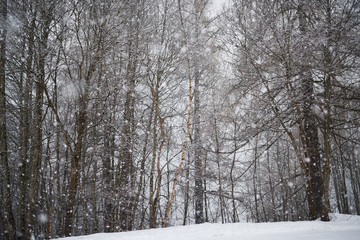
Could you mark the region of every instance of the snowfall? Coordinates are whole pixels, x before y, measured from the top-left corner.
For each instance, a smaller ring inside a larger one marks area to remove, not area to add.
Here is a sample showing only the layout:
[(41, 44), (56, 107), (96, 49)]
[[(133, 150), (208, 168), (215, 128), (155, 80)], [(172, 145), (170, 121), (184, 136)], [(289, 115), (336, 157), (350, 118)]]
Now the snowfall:
[(173, 240), (260, 240), (349, 240), (360, 240), (360, 216), (349, 215), (331, 214), (331, 222), (311, 221), (288, 222), (266, 223), (231, 223), (225, 224), (211, 223), (207, 223), (199, 225), (179, 226), (166, 228), (117, 233), (104, 233), (82, 236), (65, 238), (62, 240), (160, 240), (164, 239)]

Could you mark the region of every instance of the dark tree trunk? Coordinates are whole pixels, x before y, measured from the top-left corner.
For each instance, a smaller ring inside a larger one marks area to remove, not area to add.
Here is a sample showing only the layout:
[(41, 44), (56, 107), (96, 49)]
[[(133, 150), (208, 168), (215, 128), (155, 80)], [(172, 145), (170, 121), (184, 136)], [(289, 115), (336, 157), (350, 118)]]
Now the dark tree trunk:
[[(195, 173), (195, 190), (194, 194), (195, 200), (195, 223), (198, 224), (204, 223), (204, 217), (203, 196), (204, 192), (203, 185), (203, 171), (200, 138), (201, 140), (200, 131), (200, 69), (199, 64), (200, 58), (199, 53), (195, 53), (194, 70), (194, 94), (193, 92), (194, 100), (194, 143)], [(197, 50), (200, 51), (200, 23), (203, 12), (202, 8), (204, 7), (202, 1), (194, 0), (195, 14), (195, 42)]]
[(5, 88), (6, 84), (5, 73), (6, 58), (5, 53), (6, 46), (7, 16), (7, 0), (2, 0), (0, 10), (0, 27), (1, 31), (0, 40), (0, 163), (3, 169), (1, 175), (2, 189), (1, 194), (2, 192), (2, 209), (0, 213), (2, 214), (1, 218), (5, 218), (4, 219), (5, 226), (0, 226), (1, 232), (0, 237), (7, 239), (16, 239), (16, 229), (14, 216), (12, 210), (11, 182), (10, 177), (10, 169), (8, 159), (6, 117), (6, 93)]
[[(303, 129), (303, 133), (305, 140), (305, 156), (307, 164), (306, 170), (307, 178), (307, 194), (309, 209), (309, 216), (312, 221), (321, 217), (325, 220), (328, 218), (328, 213), (325, 208), (327, 203), (323, 202), (324, 188), (324, 183), (322, 167), (322, 159), (320, 153), (320, 146), (318, 134), (318, 125), (315, 114), (313, 110), (315, 106), (314, 91), (314, 81), (312, 77), (311, 68), (309, 65), (310, 55), (305, 38), (302, 43), (303, 45), (303, 50), (300, 54), (300, 76), (302, 84)], [(307, 35), (306, 11), (307, 1), (301, 1), (298, 7), (299, 23), (300, 32), (303, 36)]]
[(305, 156), (308, 160), (307, 168), (308, 172), (307, 179), (307, 189), (310, 219), (314, 220), (322, 216), (323, 202), (322, 200), (323, 196), (323, 181), (321, 161), (319, 141), (318, 134), (318, 129), (316, 121), (311, 110), (313, 106), (313, 83), (311, 77), (307, 74), (303, 78), (304, 84), (304, 90), (305, 96), (303, 108), (304, 132), (306, 143), (306, 147), (305, 145), (306, 152)]
[(33, 234), (38, 235), (38, 217), (41, 205), (39, 197), (41, 179), (42, 173), (42, 163), (43, 159), (42, 155), (43, 151), (42, 147), (43, 129), (43, 114), (45, 79), (45, 63), (47, 55), (47, 44), (50, 31), (50, 25), (53, 15), (51, 7), (44, 6), (39, 11), (40, 17), (42, 21), (39, 43), (37, 51), (38, 56), (36, 64), (37, 65), (36, 74), (35, 95), (34, 106), (34, 130), (33, 137), (31, 140), (31, 157), (30, 174), (29, 197), (29, 210), (27, 218), (27, 223), (29, 227), (25, 236), (29, 237)]
[[(86, 131), (87, 121), (87, 108), (86, 103), (88, 98), (87, 95), (87, 90), (84, 95), (80, 97), (79, 102), (79, 111), (76, 115), (76, 122), (75, 122), (77, 130), (76, 131), (76, 140), (75, 147), (73, 151), (70, 148), (71, 167), (70, 174), (69, 191), (69, 195), (67, 204), (65, 210), (66, 211), (64, 232), (65, 236), (71, 236), (73, 224), (74, 207), (78, 186), (80, 174), (80, 163), (83, 151), (84, 139)], [(70, 143), (68, 147), (71, 148)]]
[(32, 82), (31, 78), (32, 74), (34, 39), (35, 18), (34, 16), (28, 29), (27, 44), (27, 54), (25, 74), (25, 82), (21, 85), (24, 85), (21, 90), (22, 105), (20, 111), (20, 145), (21, 143), (20, 158), (21, 164), (19, 168), (19, 190), (18, 213), (18, 223), (19, 239), (26, 239), (27, 224), (26, 226), (27, 219), (28, 207), (27, 205), (28, 201), (28, 196), (27, 191), (29, 188), (29, 175), (28, 171), (29, 165), (30, 140), (31, 116), (31, 108), (32, 102), (31, 98)]
[(112, 153), (111, 149), (112, 145), (112, 139), (111, 126), (105, 126), (104, 147), (105, 155), (102, 159), (103, 171), (103, 189), (105, 195), (104, 198), (104, 231), (107, 232), (112, 232), (113, 217), (112, 210), (113, 208), (112, 203), (111, 190), (112, 192), (111, 180), (112, 182), (113, 171), (111, 163), (111, 157)]
[(125, 105), (125, 109), (123, 117), (122, 140), (120, 152), (120, 162), (119, 171), (120, 177), (118, 186), (120, 190), (120, 209), (119, 213), (120, 217), (119, 221), (120, 223), (120, 231), (128, 231), (132, 229), (131, 216), (131, 211), (133, 204), (133, 195), (131, 190), (130, 192), (133, 177), (132, 174), (134, 169), (132, 152), (133, 130), (132, 126), (134, 122), (134, 113), (135, 77), (136, 61), (132, 55), (133, 48), (131, 47), (132, 43), (130, 43), (129, 52), (128, 76), (127, 82), (128, 92), (127, 90)]

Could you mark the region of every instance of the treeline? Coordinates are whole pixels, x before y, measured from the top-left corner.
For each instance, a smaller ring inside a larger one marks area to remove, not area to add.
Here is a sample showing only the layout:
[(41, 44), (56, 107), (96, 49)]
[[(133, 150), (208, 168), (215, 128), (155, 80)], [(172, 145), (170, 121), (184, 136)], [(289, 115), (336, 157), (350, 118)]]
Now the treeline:
[(165, 226), (209, 222), (268, 221), (329, 220), (332, 212), (360, 215), (360, 118), (360, 61), (360, 1), (301, 0), (295, 1), (231, 1), (227, 8), (215, 15), (210, 0), (84, 0), (1, 0), (0, 73), (0, 200), (0, 239), (43, 239), (103, 232), (127, 231)]

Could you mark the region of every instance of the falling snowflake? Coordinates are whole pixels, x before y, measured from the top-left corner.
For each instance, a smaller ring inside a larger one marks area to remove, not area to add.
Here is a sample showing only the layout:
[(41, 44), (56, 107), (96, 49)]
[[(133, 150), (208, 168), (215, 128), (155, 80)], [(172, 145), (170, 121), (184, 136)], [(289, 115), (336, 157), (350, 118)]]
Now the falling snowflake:
[(48, 216), (46, 214), (42, 213), (38, 215), (38, 219), (40, 223), (44, 223), (43, 224), (48, 222)]

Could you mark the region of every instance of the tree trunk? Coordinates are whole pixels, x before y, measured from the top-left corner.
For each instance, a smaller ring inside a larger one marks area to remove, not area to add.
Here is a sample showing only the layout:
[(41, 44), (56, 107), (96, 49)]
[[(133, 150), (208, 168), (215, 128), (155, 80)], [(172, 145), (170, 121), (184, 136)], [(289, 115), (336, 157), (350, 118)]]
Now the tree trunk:
[(260, 222), (259, 207), (258, 198), (257, 181), (257, 169), (258, 155), (258, 151), (257, 147), (258, 143), (258, 138), (256, 138), (254, 153), (254, 171), (252, 179), (253, 181), (253, 186), (254, 194), (253, 192), (254, 197), (255, 209), (256, 222)]
[[(300, 71), (300, 75), (302, 83), (303, 119), (303, 132), (305, 139), (305, 157), (307, 160), (307, 194), (309, 209), (309, 216), (312, 221), (321, 217), (324, 220), (328, 219), (328, 211), (323, 201), (324, 191), (324, 183), (322, 167), (322, 160), (320, 154), (320, 146), (318, 134), (318, 125), (316, 121), (316, 117), (313, 109), (315, 105), (314, 98), (314, 82), (311, 71), (310, 66), (307, 66), (310, 54), (305, 42), (303, 42), (303, 50), (300, 57), (301, 64)], [(305, 5), (307, 1), (301, 1), (298, 7), (300, 33), (305, 36), (307, 35), (306, 22), (306, 12)]]
[(112, 196), (111, 198), (112, 192), (112, 188), (111, 184), (113, 177), (113, 171), (111, 163), (111, 157), (112, 153), (111, 149), (112, 145), (112, 135), (111, 126), (107, 125), (105, 126), (104, 145), (104, 157), (102, 158), (103, 178), (103, 184), (104, 204), (103, 208), (104, 216), (104, 232), (112, 232), (113, 230), (113, 212)]
[[(140, 172), (139, 183), (136, 196), (135, 197), (134, 206), (132, 214), (132, 218), (134, 222), (135, 218), (139, 203), (141, 193), (145, 188), (143, 187), (143, 183), (145, 175), (145, 165), (147, 157), (147, 151), (149, 135), (151, 128), (152, 122), (155, 103), (153, 100), (150, 110), (150, 114), (145, 134), (144, 146), (143, 147), (142, 154), (142, 158), (140, 166)], [(141, 226), (139, 230), (142, 229), (142, 224), (139, 225)]]
[(131, 179), (135, 176), (132, 176), (133, 165), (132, 148), (132, 125), (134, 121), (134, 106), (135, 84), (135, 77), (136, 61), (133, 57), (131, 51), (133, 50), (130, 42), (129, 57), (129, 63), (128, 67), (127, 84), (128, 90), (126, 94), (125, 108), (123, 117), (122, 140), (120, 152), (120, 159), (118, 169), (120, 175), (118, 188), (120, 189), (120, 207), (119, 218), (120, 227), (119, 225), (121, 231), (128, 231), (132, 228), (130, 223), (131, 217), (131, 207), (133, 199), (133, 195), (130, 190), (131, 188)]
[(36, 74), (35, 92), (34, 109), (34, 130), (33, 137), (31, 140), (31, 156), (30, 174), (29, 197), (29, 210), (27, 218), (27, 223), (29, 228), (25, 236), (29, 237), (33, 234), (38, 235), (38, 217), (41, 203), (39, 201), (39, 195), (42, 172), (43, 159), (42, 155), (43, 151), (42, 145), (43, 129), (43, 111), (44, 99), (45, 79), (45, 63), (47, 55), (47, 44), (50, 31), (50, 25), (53, 17), (52, 8), (47, 9), (44, 5), (39, 11), (41, 22), (41, 29), (39, 43), (37, 51)]
[(234, 193), (235, 183), (233, 178), (233, 174), (235, 167), (236, 156), (237, 146), (236, 133), (237, 135), (237, 125), (235, 120), (234, 123), (234, 140), (233, 138), (234, 144), (234, 150), (233, 157), (231, 165), (230, 174), (231, 191), (232, 207), (232, 219), (233, 223), (237, 222), (237, 214), (235, 201), (235, 197)]
[[(152, 228), (156, 228), (156, 204), (155, 193), (156, 189), (155, 182), (155, 173), (157, 146), (158, 148), (158, 140), (157, 129), (158, 115), (156, 114), (154, 115), (153, 126), (153, 143), (152, 156), (150, 173), (149, 190), (149, 209), (150, 207), (149, 216), (149, 227)], [(156, 100), (154, 96), (153, 95), (153, 101), (155, 105), (157, 100)]]
[(6, 239), (16, 239), (16, 230), (15, 221), (12, 209), (11, 182), (10, 175), (10, 171), (8, 159), (7, 139), (6, 116), (6, 93), (5, 89), (6, 85), (5, 71), (6, 67), (6, 58), (5, 54), (6, 44), (7, 18), (7, 0), (1, 0), (0, 27), (2, 31), (0, 38), (0, 163), (3, 169), (1, 176), (2, 188), (2, 202), (3, 214), (5, 215), (0, 217), (4, 217), (5, 228), (1, 226), (2, 231), (1, 235)]
[(205, 152), (204, 161), (204, 200), (205, 216), (205, 222), (209, 222), (208, 206), (207, 191), (207, 156)]
[(31, 233), (37, 235), (37, 219), (39, 207), (39, 192), (41, 172), (42, 158), (42, 123), (43, 115), (42, 111), (43, 101), (43, 95), (42, 84), (44, 79), (41, 77), (36, 84), (35, 108), (34, 111), (34, 131), (33, 137), (31, 141), (31, 156), (29, 193), (29, 210), (27, 218), (27, 223), (29, 227), (27, 233), (27, 237), (31, 238)]
[(215, 141), (215, 150), (217, 167), (218, 172), (217, 176), (218, 184), (218, 190), (219, 204), (221, 220), (223, 224), (225, 223), (224, 210), (223, 194), (222, 191), (222, 177), (221, 173), (220, 154), (220, 146), (218, 132), (217, 121), (215, 117), (214, 123)]
[[(195, 200), (195, 223), (198, 224), (204, 223), (203, 202), (203, 195), (204, 191), (203, 186), (203, 174), (201, 150), (201, 146), (200, 139), (201, 139), (200, 132), (200, 70), (199, 63), (200, 59), (199, 52), (196, 52), (194, 58), (193, 67), (194, 65), (194, 91), (193, 95), (194, 99), (194, 114), (193, 118), (194, 124), (194, 143), (195, 173), (195, 190), (194, 194)], [(195, 42), (197, 51), (200, 51), (200, 22), (202, 14), (203, 2), (196, 0), (194, 1), (195, 13)]]
[(85, 95), (80, 97), (79, 102), (79, 112), (75, 115), (76, 121), (75, 120), (76, 130), (76, 139), (75, 146), (74, 150), (71, 150), (71, 145), (69, 142), (68, 145), (70, 152), (71, 166), (70, 171), (69, 190), (69, 194), (67, 202), (65, 209), (65, 224), (64, 233), (66, 237), (71, 236), (73, 224), (74, 206), (76, 198), (77, 191), (80, 174), (80, 162), (82, 158), (83, 148), (83, 141), (85, 136), (87, 119), (87, 114), (86, 105), (87, 95), (85, 92)]
[(184, 208), (184, 214), (183, 225), (185, 226), (187, 221), (189, 205), (189, 201), (190, 195), (189, 197), (190, 183), (190, 161), (191, 157), (189, 152), (188, 154), (188, 159), (186, 169), (186, 176), (185, 181), (186, 181), (185, 185)]
[(20, 158), (21, 164), (19, 168), (19, 194), (18, 217), (18, 223), (19, 239), (26, 239), (27, 225), (27, 221), (28, 207), (27, 205), (28, 201), (28, 197), (27, 192), (29, 188), (29, 173), (28, 173), (30, 158), (29, 154), (30, 150), (29, 148), (30, 144), (30, 131), (31, 125), (30, 121), (31, 117), (31, 107), (32, 103), (31, 99), (32, 83), (32, 74), (34, 39), (35, 17), (33, 17), (28, 30), (28, 35), (26, 39), (27, 43), (27, 54), (25, 74), (25, 80), (24, 87), (22, 90), (22, 106), (20, 110), (20, 138), (21, 143)]

